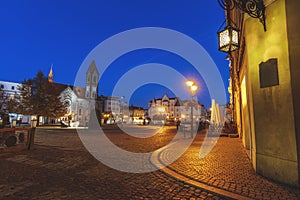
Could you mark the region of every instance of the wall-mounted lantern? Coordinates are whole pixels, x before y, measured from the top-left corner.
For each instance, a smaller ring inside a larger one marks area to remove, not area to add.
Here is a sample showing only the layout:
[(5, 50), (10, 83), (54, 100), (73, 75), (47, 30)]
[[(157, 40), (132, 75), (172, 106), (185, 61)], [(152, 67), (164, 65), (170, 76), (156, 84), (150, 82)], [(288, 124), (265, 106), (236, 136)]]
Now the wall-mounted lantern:
[(218, 33), (218, 38), (219, 50), (228, 53), (239, 49), (239, 30), (231, 26), (226, 26), (225, 29), (219, 32)]
[(265, 12), (265, 7), (263, 1), (264, 0), (218, 0), (218, 2), (223, 9), (226, 10), (227, 25), (224, 30), (218, 31), (218, 38), (219, 50), (223, 52), (229, 53), (233, 51), (238, 50), (240, 46), (239, 41), (240, 35), (240, 31), (237, 27), (231, 20), (230, 15), (230, 11), (234, 8), (240, 9), (242, 11), (246, 13), (250, 16), (254, 18), (258, 18), (263, 25), (265, 31), (266, 31)]

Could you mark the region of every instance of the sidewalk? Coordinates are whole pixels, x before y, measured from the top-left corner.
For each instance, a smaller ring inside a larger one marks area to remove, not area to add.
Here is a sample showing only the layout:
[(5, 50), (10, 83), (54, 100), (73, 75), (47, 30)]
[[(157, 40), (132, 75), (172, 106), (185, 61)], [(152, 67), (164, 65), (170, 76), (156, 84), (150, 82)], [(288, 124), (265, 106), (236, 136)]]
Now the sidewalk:
[(245, 151), (239, 138), (220, 137), (217, 141), (213, 149), (202, 159), (199, 158), (199, 151), (205, 137), (205, 134), (197, 134), (192, 144), (186, 152), (177, 160), (168, 166), (179, 147), (184, 145), (184, 139), (178, 141), (154, 152), (151, 159), (152, 163), (159, 168), (162, 168), (162, 171), (175, 178), (189, 183), (196, 186), (233, 199), (300, 199), (300, 190), (275, 183), (255, 173), (255, 172)]

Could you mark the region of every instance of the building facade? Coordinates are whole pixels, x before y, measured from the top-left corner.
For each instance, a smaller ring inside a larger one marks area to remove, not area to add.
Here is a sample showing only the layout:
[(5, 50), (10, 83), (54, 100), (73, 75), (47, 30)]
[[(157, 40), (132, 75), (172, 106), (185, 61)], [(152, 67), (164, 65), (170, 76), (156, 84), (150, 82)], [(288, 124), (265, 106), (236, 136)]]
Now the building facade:
[[(0, 81), (0, 85), (1, 97), (0, 101), (9, 101), (10, 99), (14, 99), (15, 97), (20, 95), (19, 87), (21, 86), (21, 83), (12, 82), (4, 81)], [(9, 121), (11, 124), (12, 120), (16, 120), (20, 122), (18, 123), (30, 123), (31, 117), (29, 116), (25, 116), (20, 114), (14, 113), (9, 113)], [(8, 108), (5, 108), (6, 104), (4, 102), (0, 102), (0, 109), (2, 109), (4, 110)]]
[(144, 119), (146, 118), (145, 113), (145, 112), (144, 108), (136, 106), (131, 105), (128, 110), (129, 112), (129, 118), (128, 122), (131, 123), (135, 124), (139, 124), (143, 123)]
[[(51, 68), (48, 78), (51, 83), (56, 85), (57, 88), (60, 88), (61, 92), (60, 95), (61, 101), (65, 103), (67, 107), (67, 115), (63, 117), (59, 120), (67, 121), (71, 126), (88, 126), (90, 114), (91, 109), (96, 109), (101, 109), (100, 114), (102, 111), (102, 106), (101, 108), (102, 103), (98, 102), (99, 98), (98, 97), (98, 87), (99, 73), (97, 69), (96, 65), (93, 60), (86, 73), (86, 83), (85, 88), (56, 83), (53, 82), (53, 73)], [(94, 108), (91, 106), (95, 106)]]
[[(64, 123), (67, 125), (75, 127), (80, 126), (88, 126), (89, 124), (90, 113), (92, 109), (95, 109), (99, 119), (102, 118), (105, 113), (110, 113), (111, 119), (118, 121), (123, 120), (125, 121), (129, 119), (129, 112), (127, 103), (121, 100), (123, 98), (108, 96), (98, 96), (98, 88), (99, 72), (94, 61), (92, 61), (89, 67), (86, 72), (86, 82), (85, 87), (81, 87), (58, 83), (54, 82), (54, 74), (51, 66), (48, 76), (48, 82), (52, 84), (58, 92), (61, 100), (66, 105), (67, 109), (66, 115), (58, 119), (54, 119), (45, 117), (40, 117), (39, 121), (40, 125), (45, 124), (53, 124)], [(20, 95), (20, 91), (18, 89), (21, 83), (8, 82), (4, 81), (0, 81), (1, 94), (10, 99), (13, 99), (15, 95)], [(36, 116), (25, 116), (18, 114), (10, 113), (10, 121), (13, 119), (22, 119), (23, 123), (30, 123), (30, 119)]]
[(205, 109), (202, 105), (195, 101), (185, 100), (186, 101), (182, 101), (181, 105), (183, 105), (179, 107), (180, 114), (180, 118), (181, 122), (187, 122), (191, 121), (192, 116), (193, 117), (193, 121), (194, 123), (198, 123), (201, 119), (202, 118), (206, 115)]
[(181, 118), (180, 106), (180, 102), (179, 98), (175, 97), (176, 98), (171, 98), (166, 94), (164, 94), (162, 98), (152, 99), (154, 100), (149, 101), (148, 106), (148, 114), (151, 119), (160, 118), (160, 117), (158, 116), (162, 116), (161, 118), (166, 118), (174, 120)]
[(154, 99), (148, 102), (148, 114), (151, 119), (173, 120), (176, 121), (176, 120), (180, 120), (183, 122), (187, 122), (191, 120), (191, 116), (192, 110), (191, 110), (193, 107), (193, 114), (194, 122), (197, 122), (201, 117), (205, 115), (204, 111), (205, 111), (204, 107), (199, 102), (187, 100), (182, 101), (177, 97), (171, 98), (166, 94), (164, 94), (162, 98)]
[(300, 1), (290, 0), (264, 0), (265, 9), (266, 31), (264, 31), (263, 27), (259, 20), (248, 16), (236, 8), (231, 11), (230, 17), (241, 31), (240, 36), (240, 49), (231, 53), (230, 61), (232, 105), (234, 110), (234, 114), (233, 119), (237, 122), (238, 132), (245, 148), (248, 152), (254, 168), (258, 173), (277, 181), (292, 185), (299, 186), (300, 178), (300, 85), (299, 73), (300, 75), (300, 39), (298, 22), (300, 15), (298, 9), (300, 6)]

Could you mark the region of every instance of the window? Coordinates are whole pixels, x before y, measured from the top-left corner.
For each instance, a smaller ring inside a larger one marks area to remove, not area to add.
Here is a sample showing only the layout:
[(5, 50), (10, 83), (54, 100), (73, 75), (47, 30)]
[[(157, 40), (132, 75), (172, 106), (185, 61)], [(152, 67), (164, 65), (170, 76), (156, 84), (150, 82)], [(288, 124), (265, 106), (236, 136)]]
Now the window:
[(79, 115), (81, 115), (81, 109), (79, 109)]
[(16, 88), (13, 86), (10, 88), (13, 90)]
[(1, 89), (4, 89), (4, 85), (1, 85)]

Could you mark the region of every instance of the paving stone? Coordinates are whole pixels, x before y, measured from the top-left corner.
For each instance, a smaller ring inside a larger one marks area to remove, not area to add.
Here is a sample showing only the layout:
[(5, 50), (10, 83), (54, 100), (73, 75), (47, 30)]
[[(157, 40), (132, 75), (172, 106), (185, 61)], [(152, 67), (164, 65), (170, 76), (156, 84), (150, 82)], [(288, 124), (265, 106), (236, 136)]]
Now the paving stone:
[[(160, 171), (149, 173), (136, 174), (121, 172), (107, 167), (90, 155), (82, 144), (76, 132), (72, 130), (48, 130), (38, 129), (35, 140), (36, 143), (33, 150), (20, 152), (11, 154), (0, 154), (0, 199), (67, 199), (163, 199), (188, 199), (193, 198), (198, 199), (202, 196), (206, 197), (210, 192), (205, 195), (202, 194), (203, 190), (184, 183), (173, 178)], [(123, 148), (140, 152), (148, 152), (166, 144), (175, 136), (172, 132), (166, 133), (163, 132), (157, 135), (162, 143), (158, 143), (155, 137), (146, 140), (128, 139), (127, 135), (121, 133), (117, 130), (110, 130), (109, 137), (117, 144)], [(145, 165), (151, 164), (150, 160)], [(211, 196), (218, 196), (212, 193)], [(138, 141), (140, 145), (135, 145)], [(192, 194), (188, 191), (194, 191)]]
[[(256, 174), (242, 145), (241, 140), (225, 137), (219, 138), (216, 144), (208, 154), (203, 158), (199, 158), (199, 151), (202, 145), (208, 145), (203, 143), (206, 134), (197, 134), (197, 135), (189, 149), (175, 162), (168, 166), (168, 168), (177, 173), (193, 179), (201, 183), (231, 192), (252, 198), (256, 197), (260, 198), (285, 199), (300, 199), (300, 189), (290, 187), (272, 182)], [(173, 157), (173, 153), (172, 145), (168, 148), (163, 150), (160, 154), (159, 160), (163, 163), (168, 163)], [(173, 148), (180, 148), (179, 142)], [(258, 194), (261, 196), (256, 196)]]
[[(149, 173), (136, 174), (121, 172), (110, 168), (104, 165), (87, 152), (76, 132), (72, 130), (48, 130), (38, 129), (35, 140), (34, 150), (8, 154), (0, 154), (0, 199), (102, 199), (224, 199), (224, 197), (206, 189), (193, 186), (170, 176), (161, 171), (157, 171)], [(235, 193), (245, 195), (253, 199), (300, 199), (299, 190), (278, 184), (265, 179), (255, 173), (239, 139), (223, 137), (219, 139), (212, 151), (205, 157), (200, 159), (198, 155), (205, 135), (198, 134), (189, 149), (175, 162), (167, 167), (197, 181)], [(130, 137), (116, 129), (110, 129), (106, 134), (116, 145), (133, 152), (150, 152), (168, 143), (175, 136), (171, 128), (164, 128), (162, 132), (153, 137), (141, 140)], [(176, 151), (171, 148), (159, 154), (162, 161), (170, 161)], [(151, 164), (149, 159), (149, 163), (142, 163), (146, 166)]]

